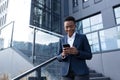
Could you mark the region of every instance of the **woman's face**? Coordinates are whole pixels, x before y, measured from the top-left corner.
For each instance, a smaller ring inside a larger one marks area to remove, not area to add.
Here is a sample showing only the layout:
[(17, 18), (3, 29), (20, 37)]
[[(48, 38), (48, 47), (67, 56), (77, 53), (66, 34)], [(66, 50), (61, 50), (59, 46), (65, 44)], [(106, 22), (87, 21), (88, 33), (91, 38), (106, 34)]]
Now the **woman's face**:
[(69, 37), (71, 37), (73, 34), (75, 30), (75, 23), (72, 21), (65, 21), (64, 24), (64, 28)]

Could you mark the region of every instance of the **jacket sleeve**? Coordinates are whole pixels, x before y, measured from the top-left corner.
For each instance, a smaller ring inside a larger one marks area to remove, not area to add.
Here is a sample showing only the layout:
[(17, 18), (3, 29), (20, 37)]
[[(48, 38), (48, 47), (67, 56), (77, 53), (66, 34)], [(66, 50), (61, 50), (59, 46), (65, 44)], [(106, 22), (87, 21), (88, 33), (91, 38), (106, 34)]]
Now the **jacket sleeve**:
[(78, 48), (78, 54), (75, 56), (83, 60), (87, 60), (86, 59), (90, 60), (92, 57), (92, 55), (89, 43), (87, 39), (86, 35), (83, 35), (83, 40), (82, 41), (83, 43), (82, 48), (84, 49), (80, 50)]
[(57, 58), (57, 60), (60, 62), (68, 60), (67, 59), (67, 57), (63, 58), (61, 54), (62, 52), (62, 39), (60, 39), (58, 45)]

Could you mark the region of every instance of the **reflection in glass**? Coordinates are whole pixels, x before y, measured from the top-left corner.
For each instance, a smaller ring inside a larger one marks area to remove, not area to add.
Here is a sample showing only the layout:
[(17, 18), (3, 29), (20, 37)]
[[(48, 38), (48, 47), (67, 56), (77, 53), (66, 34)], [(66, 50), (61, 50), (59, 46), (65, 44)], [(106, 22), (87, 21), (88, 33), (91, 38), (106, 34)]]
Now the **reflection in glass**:
[(91, 27), (87, 27), (83, 29), (83, 32), (86, 33), (91, 31), (90, 28)]
[(118, 7), (114, 9), (116, 18), (120, 17), (119, 11), (120, 13), (120, 7)]
[(89, 0), (83, 0), (83, 2), (87, 2)]
[[(40, 55), (45, 56), (45, 59), (44, 57), (43, 61), (49, 59), (50, 57), (55, 55), (56, 54), (58, 45), (57, 44), (59, 40), (59, 37), (57, 37), (53, 35), (43, 32), (39, 31), (37, 31), (36, 36), (36, 42), (35, 47), (36, 45), (35, 52), (38, 57), (40, 57)], [(40, 62), (39, 61), (39, 63), (40, 63)]]
[(116, 21), (117, 24), (120, 24), (120, 12), (119, 14), (120, 10), (120, 7), (118, 7), (114, 8), (114, 9)]
[(82, 27), (82, 23), (83, 22), (80, 21), (76, 22), (76, 24), (77, 28), (76, 26), (76, 32), (81, 33), (83, 33)]
[[(13, 47), (14, 47), (19, 50), (23, 52), (26, 56), (31, 57), (32, 53), (33, 37), (33, 29), (28, 27), (29, 26), (24, 26), (22, 27), (15, 27), (15, 29), (13, 37)], [(22, 33), (22, 34), (21, 35), (21, 33)], [(23, 33), (24, 33), (24, 34), (23, 35)]]
[[(76, 22), (78, 23), (82, 23), (79, 25), (83, 28), (80, 29), (83, 29), (83, 33), (86, 33), (90, 32), (104, 28), (103, 27), (102, 18), (102, 14), (98, 14), (96, 15), (95, 15), (91, 17), (84, 19), (81, 21)], [(76, 30), (79, 31), (81, 30)], [(77, 26), (78, 28), (78, 25)]]
[(48, 45), (52, 43), (55, 43), (59, 41), (59, 37), (53, 36), (55, 35), (48, 34), (44, 32), (40, 31), (37, 31), (36, 37), (37, 35), (36, 39), (36, 43), (39, 44)]
[(120, 24), (120, 18), (117, 18), (116, 20), (117, 24)]
[(103, 51), (107, 50), (111, 50), (120, 48), (120, 37), (119, 39), (120, 35), (119, 36), (120, 32), (119, 30), (120, 26), (119, 25), (118, 27), (116, 27), (105, 30), (100, 31), (100, 35), (101, 47)]
[(60, 23), (61, 21), (61, 8), (60, 4), (61, 6), (60, 0), (41, 0), (43, 1), (39, 0), (32, 0), (31, 10), (30, 21), (30, 25), (31, 25), (41, 28), (54, 32), (59, 33), (60, 35), (61, 31), (61, 27), (60, 29), (61, 25)]
[(96, 32), (92, 33), (86, 35), (88, 39), (89, 43), (91, 47), (92, 52), (99, 52), (100, 50), (99, 46), (98, 33)]
[(78, 0), (73, 0), (73, 7), (79, 6), (78, 5)]
[(90, 18), (91, 26), (91, 31), (93, 31), (98, 30), (103, 28), (102, 17), (102, 16), (103, 15), (99, 14), (97, 15), (96, 15)]
[[(53, 36), (55, 35), (50, 33), (39, 31), (41, 30), (36, 30), (35, 46), (35, 52), (34, 56), (35, 58), (34, 64), (38, 65), (39, 64), (51, 58), (56, 55), (58, 46), (59, 37), (55, 36)], [(34, 36), (33, 29), (28, 27), (24, 27), (21, 29), (17, 28), (15, 32), (14, 31), (13, 46), (14, 47), (20, 50), (21, 51), (31, 59), (32, 55), (33, 39), (33, 34)], [(50, 65), (46, 65), (45, 67), (42, 67), (42, 75), (46, 77), (51, 76), (51, 78), (49, 79), (53, 80), (60, 77), (57, 76), (57, 75), (61, 76), (58, 74), (56, 75), (57, 72), (55, 74), (54, 71), (58, 71), (59, 71), (60, 65), (56, 60), (54, 63), (53, 61)], [(23, 36), (23, 34), (19, 34), (19, 32), (25, 33), (24, 34)]]
[[(49, 33), (47, 33), (40, 31), (36, 31), (36, 36), (35, 51), (36, 58), (35, 63), (38, 64), (39, 64), (51, 58), (56, 55), (58, 49), (58, 45), (59, 37), (53, 35)], [(60, 63), (59, 63), (56, 61), (53, 62), (43, 67), (42, 68), (42, 75), (47, 77), (48, 79), (49, 80), (57, 80), (55, 79), (59, 78), (60, 74), (55, 74), (58, 72), (59, 72), (60, 67)]]
[(12, 36), (11, 38), (12, 34), (13, 24), (10, 23), (10, 24), (6, 26), (2, 29), (0, 31), (0, 49), (6, 48), (10, 47), (10, 45), (12, 44), (11, 41)]
[(102, 15), (100, 14), (93, 16), (90, 18), (91, 24), (91, 25), (95, 25), (101, 23), (102, 23)]
[(91, 26), (91, 31), (93, 31), (98, 30), (103, 28), (103, 24), (96, 24), (98, 25)]
[(82, 20), (83, 28), (90, 27), (90, 22), (89, 18)]

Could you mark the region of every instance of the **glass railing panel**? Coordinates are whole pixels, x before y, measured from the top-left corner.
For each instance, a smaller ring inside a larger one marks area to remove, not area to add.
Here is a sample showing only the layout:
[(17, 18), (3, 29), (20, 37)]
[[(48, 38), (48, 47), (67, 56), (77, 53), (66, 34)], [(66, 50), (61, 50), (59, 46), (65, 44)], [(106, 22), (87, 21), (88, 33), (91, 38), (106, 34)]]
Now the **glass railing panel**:
[(41, 68), (41, 76), (47, 77), (46, 78), (46, 80), (61, 80), (61, 63), (56, 60), (42, 67)]
[(37, 63), (39, 63), (43, 62), (47, 60), (55, 55), (56, 55), (58, 48), (58, 42), (60, 37), (55, 36), (55, 35), (48, 32), (48, 33), (41, 31), (37, 30), (39, 31), (36, 31), (36, 35), (35, 46), (35, 52), (36, 58), (40, 60), (41, 58), (41, 61), (37, 61)]
[(23, 77), (18, 80), (37, 80), (36, 71), (33, 72), (29, 74), (24, 77)]
[(111, 50), (119, 49), (120, 47), (120, 26), (116, 26), (118, 27), (115, 27), (108, 29), (100, 31), (100, 38), (102, 51)]
[(33, 36), (34, 32), (33, 34), (33, 29), (28, 26), (18, 27), (16, 26), (14, 29), (13, 42), (13, 47), (14, 47), (22, 52), (29, 57), (33, 56), (32, 55), (32, 50), (33, 40)]
[(6, 25), (0, 28), (0, 49), (2, 49), (10, 47), (11, 43), (12, 35), (13, 24), (11, 23), (8, 25)]
[[(47, 33), (42, 31), (38, 31), (40, 30), (36, 31), (36, 38), (35, 49), (36, 61), (35, 59), (36, 64), (39, 64), (51, 58), (56, 55), (58, 48), (58, 42), (60, 38), (60, 37), (55, 36), (56, 34), (57, 33), (50, 34), (52, 33), (48, 31)], [(48, 64), (43, 67), (42, 68), (41, 73), (43, 77), (44, 75), (47, 79), (48, 80), (59, 80), (57, 79), (59, 74), (58, 72), (60, 72), (59, 70), (60, 66), (58, 62), (56, 61), (53, 62)]]

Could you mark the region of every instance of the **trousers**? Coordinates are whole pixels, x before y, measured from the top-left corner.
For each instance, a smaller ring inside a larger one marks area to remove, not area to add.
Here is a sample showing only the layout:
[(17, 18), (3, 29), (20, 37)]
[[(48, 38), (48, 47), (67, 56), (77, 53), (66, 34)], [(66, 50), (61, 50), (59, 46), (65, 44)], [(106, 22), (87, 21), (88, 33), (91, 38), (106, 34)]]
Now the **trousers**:
[(90, 80), (89, 77), (88, 73), (87, 75), (76, 75), (72, 73), (70, 73), (66, 76), (64, 76), (63, 75), (62, 80)]
[(62, 80), (90, 80), (88, 76), (83, 76), (85, 77), (80, 76), (77, 76), (73, 77), (62, 77)]

